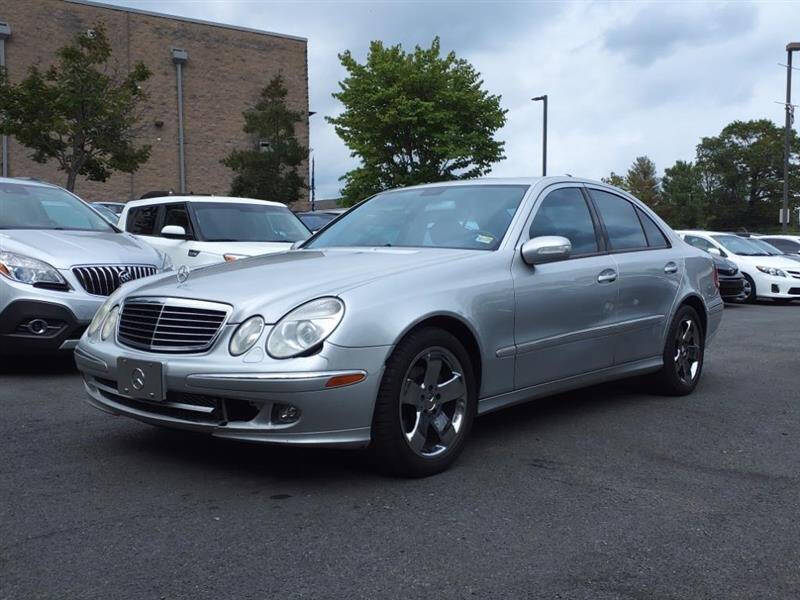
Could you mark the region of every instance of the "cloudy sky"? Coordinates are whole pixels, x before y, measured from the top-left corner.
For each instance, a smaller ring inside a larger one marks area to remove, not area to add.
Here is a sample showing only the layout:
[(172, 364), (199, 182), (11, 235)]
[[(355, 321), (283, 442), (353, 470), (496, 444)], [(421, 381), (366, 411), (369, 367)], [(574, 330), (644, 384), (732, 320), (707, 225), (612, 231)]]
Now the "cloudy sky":
[(539, 175), (541, 166), (541, 104), (529, 101), (532, 96), (549, 94), (548, 171), (600, 178), (612, 170), (623, 173), (636, 155), (649, 154), (661, 172), (679, 158), (691, 160), (700, 137), (715, 134), (732, 119), (768, 118), (782, 125), (785, 89), (785, 44), (800, 36), (800, 10), (790, 2), (731, 3), (715, 2), (414, 2), (281, 2), (226, 0), (114, 0), (112, 4), (308, 37), (310, 87), (311, 143), (316, 159), (317, 198), (338, 196), (339, 177), (356, 163), (322, 115), (336, 115), (342, 108), (331, 96), (344, 74), (336, 54), (346, 49), (363, 59), (370, 41), (377, 38), (388, 44), (427, 45), (439, 34), (443, 47), (470, 61), (482, 74), (487, 90), (501, 95), (508, 122), (497, 136), (506, 142), (506, 159), (494, 166), (494, 176)]

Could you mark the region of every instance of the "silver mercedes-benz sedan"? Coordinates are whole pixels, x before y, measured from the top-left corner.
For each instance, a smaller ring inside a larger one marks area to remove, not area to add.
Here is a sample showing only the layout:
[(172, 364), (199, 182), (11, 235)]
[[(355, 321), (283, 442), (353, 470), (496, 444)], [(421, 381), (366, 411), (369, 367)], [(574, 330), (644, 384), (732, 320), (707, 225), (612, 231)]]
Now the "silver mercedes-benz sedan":
[(711, 257), (686, 244), (647, 207), (623, 191), (600, 183), (568, 177), (453, 181), (389, 191), (368, 199), (291, 251), (155, 277), (127, 285), (107, 299), (75, 351), (91, 405), (156, 425), (193, 430), (228, 439), (303, 445), (369, 447), (385, 466), (402, 475), (425, 476), (445, 469), (460, 454), (476, 415), (557, 392), (620, 378), (649, 374), (656, 392), (675, 395), (691, 393), (701, 376), (705, 348), (719, 327), (723, 306)]

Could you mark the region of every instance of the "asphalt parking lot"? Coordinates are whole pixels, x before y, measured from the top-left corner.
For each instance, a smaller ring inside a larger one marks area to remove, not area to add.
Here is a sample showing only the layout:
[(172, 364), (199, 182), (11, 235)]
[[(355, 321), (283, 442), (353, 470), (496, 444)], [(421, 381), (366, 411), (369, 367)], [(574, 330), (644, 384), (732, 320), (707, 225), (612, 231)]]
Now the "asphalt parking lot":
[(79, 378), (69, 361), (7, 362), (0, 371), (0, 453), (0, 597), (6, 599), (59, 598), (526, 598), (787, 598), (800, 596), (800, 450), (800, 362), (800, 307), (765, 304), (726, 308), (722, 330), (707, 354), (703, 379), (694, 395), (679, 399), (651, 396), (630, 385), (597, 386), (480, 418), (466, 452), (451, 471), (425, 480), (398, 480), (379, 475), (358, 452), (297, 450), (237, 444), (158, 429), (102, 413), (85, 404)]

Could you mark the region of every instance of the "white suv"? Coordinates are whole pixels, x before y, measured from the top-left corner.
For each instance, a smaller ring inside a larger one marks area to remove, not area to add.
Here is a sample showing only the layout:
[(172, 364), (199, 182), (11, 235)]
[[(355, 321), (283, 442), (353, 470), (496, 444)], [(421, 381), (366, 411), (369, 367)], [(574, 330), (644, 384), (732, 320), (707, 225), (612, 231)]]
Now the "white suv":
[(170, 196), (132, 201), (126, 205), (120, 217), (119, 227), (169, 255), (176, 269), (183, 264), (191, 269), (206, 265), (257, 255), (289, 250), (294, 242), (309, 238), (310, 232), (286, 206), (280, 203), (261, 200), (208, 196)]
[(800, 263), (782, 256), (771, 256), (764, 249), (737, 235), (728, 233), (705, 231), (688, 230), (677, 232), (688, 244), (715, 255), (727, 258), (738, 266), (746, 281), (745, 286), (746, 302), (754, 302), (756, 298), (768, 298), (780, 303), (788, 303), (795, 299), (800, 299)]

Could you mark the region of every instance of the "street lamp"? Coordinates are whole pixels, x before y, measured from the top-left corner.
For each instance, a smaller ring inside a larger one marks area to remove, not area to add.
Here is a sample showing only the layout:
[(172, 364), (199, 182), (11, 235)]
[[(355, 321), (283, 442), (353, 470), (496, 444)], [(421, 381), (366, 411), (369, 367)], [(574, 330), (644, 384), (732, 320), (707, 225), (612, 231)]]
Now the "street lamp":
[[(5, 68), (5, 43), (11, 36), (11, 29), (9, 24), (5, 22), (0, 22), (0, 68)], [(8, 137), (3, 134), (0, 143), (2, 159), (2, 177), (8, 177), (9, 173), (8, 164)]]
[(532, 101), (543, 101), (543, 138), (542, 161), (542, 176), (546, 176), (547, 154), (547, 117), (548, 95), (544, 95), (532, 98)]
[(787, 75), (785, 117), (784, 167), (783, 197), (782, 201), (781, 220), (782, 231), (787, 231), (789, 218), (788, 198), (789, 178), (790, 148), (791, 133), (793, 110), (791, 104), (791, 84), (792, 62), (792, 52), (800, 50), (800, 42), (794, 42), (786, 45), (787, 57)]

